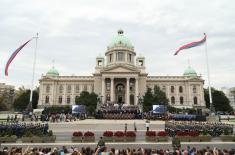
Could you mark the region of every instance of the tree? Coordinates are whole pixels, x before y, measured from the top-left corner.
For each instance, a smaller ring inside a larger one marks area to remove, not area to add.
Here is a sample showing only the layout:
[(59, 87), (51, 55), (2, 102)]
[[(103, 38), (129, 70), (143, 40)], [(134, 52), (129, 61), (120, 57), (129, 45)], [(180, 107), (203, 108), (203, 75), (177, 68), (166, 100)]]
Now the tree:
[(148, 111), (152, 110), (152, 105), (156, 104), (163, 105), (168, 105), (168, 100), (166, 96), (165, 92), (161, 91), (161, 89), (157, 86), (155, 86), (153, 92), (151, 88), (147, 88), (147, 92), (145, 94), (143, 98), (143, 110), (144, 112), (148, 112)]
[(4, 102), (4, 97), (0, 96), (0, 111), (4, 111), (7, 110), (7, 107)]
[(152, 89), (151, 88), (147, 88), (147, 92), (145, 94), (143, 98), (143, 111), (146, 112), (150, 111), (152, 108), (153, 98)]
[(90, 93), (86, 91), (82, 91), (80, 95), (75, 101), (76, 104), (79, 105), (85, 105), (86, 107), (86, 109), (89, 115), (95, 114), (94, 113), (96, 109), (97, 103), (97, 99), (98, 95), (94, 93), (95, 92)]
[[(229, 99), (227, 98), (223, 92), (224, 91), (215, 90), (217, 89), (212, 88), (211, 90), (212, 94), (212, 97), (213, 105), (215, 109), (215, 111), (222, 111), (229, 112), (233, 111), (233, 110), (229, 103)], [(210, 108), (209, 95), (209, 91), (208, 89), (204, 89), (204, 96), (206, 104), (206, 107), (209, 108)]]
[[(15, 110), (21, 111), (25, 110), (28, 104), (29, 104), (30, 94), (30, 90), (28, 89), (24, 89), (26, 88), (23, 87), (19, 88), (19, 89), (16, 94), (16, 97), (14, 101), (13, 106)], [(39, 89), (37, 88), (34, 90), (33, 91), (32, 106), (33, 108), (37, 108), (39, 93)]]

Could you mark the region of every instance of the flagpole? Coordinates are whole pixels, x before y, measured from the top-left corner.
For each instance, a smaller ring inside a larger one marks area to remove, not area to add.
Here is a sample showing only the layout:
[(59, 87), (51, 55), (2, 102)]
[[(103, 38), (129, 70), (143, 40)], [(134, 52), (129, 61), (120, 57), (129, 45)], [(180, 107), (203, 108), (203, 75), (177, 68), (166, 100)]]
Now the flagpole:
[(34, 52), (33, 67), (32, 79), (31, 83), (30, 98), (29, 105), (30, 107), (29, 108), (30, 112), (33, 108), (32, 107), (32, 99), (33, 95), (34, 83), (35, 69), (36, 62), (37, 52), (38, 37), (38, 33), (37, 32), (36, 37), (34, 37), (36, 41), (35, 46)]
[(207, 45), (207, 41), (205, 41), (205, 47), (206, 61), (207, 67), (208, 81), (209, 95), (210, 109), (210, 113), (213, 113), (214, 111), (213, 103), (212, 98), (211, 90), (210, 77), (209, 62), (208, 58)]

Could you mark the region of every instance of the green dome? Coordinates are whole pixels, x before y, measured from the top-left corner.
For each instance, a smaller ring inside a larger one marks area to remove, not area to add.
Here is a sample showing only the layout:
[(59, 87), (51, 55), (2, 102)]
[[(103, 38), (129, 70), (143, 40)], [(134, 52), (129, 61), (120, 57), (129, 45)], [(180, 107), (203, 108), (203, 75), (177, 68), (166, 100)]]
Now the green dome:
[(189, 66), (186, 70), (185, 70), (183, 75), (186, 76), (197, 76), (197, 74), (195, 70)]
[(111, 42), (108, 46), (108, 48), (112, 48), (116, 46), (122, 46), (130, 48), (133, 48), (133, 46), (129, 39), (123, 34), (125, 32), (122, 30), (118, 30), (118, 35), (113, 38)]
[(59, 76), (59, 72), (54, 68), (54, 65), (46, 74), (46, 76)]

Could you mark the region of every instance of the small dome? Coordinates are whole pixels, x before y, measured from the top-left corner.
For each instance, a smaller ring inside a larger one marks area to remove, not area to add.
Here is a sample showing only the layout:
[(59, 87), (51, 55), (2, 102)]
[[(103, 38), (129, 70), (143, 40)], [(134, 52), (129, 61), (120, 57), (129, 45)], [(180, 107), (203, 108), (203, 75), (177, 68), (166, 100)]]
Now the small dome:
[(197, 74), (195, 70), (189, 66), (186, 70), (185, 70), (183, 75), (186, 76), (197, 76)]
[(54, 65), (46, 74), (46, 76), (59, 76), (59, 72), (54, 68)]
[(108, 46), (108, 48), (112, 48), (116, 46), (122, 46), (130, 48), (133, 48), (133, 46), (129, 39), (125, 36), (124, 35), (124, 31), (120, 29), (119, 31), (118, 29), (118, 35), (113, 38), (111, 42)]

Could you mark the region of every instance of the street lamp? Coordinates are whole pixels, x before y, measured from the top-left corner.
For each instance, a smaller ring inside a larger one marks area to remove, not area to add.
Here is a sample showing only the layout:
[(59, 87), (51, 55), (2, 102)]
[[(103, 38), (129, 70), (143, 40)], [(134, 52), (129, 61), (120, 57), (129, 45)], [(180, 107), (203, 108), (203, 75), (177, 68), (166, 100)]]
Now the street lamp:
[(96, 110), (98, 111), (100, 109), (102, 102), (102, 97), (104, 97), (99, 95), (97, 98), (97, 106)]
[(142, 105), (143, 101), (143, 97), (141, 95), (140, 97), (140, 93), (138, 97), (137, 95), (138, 101), (138, 106), (140, 110), (141, 114), (143, 111), (143, 103)]

